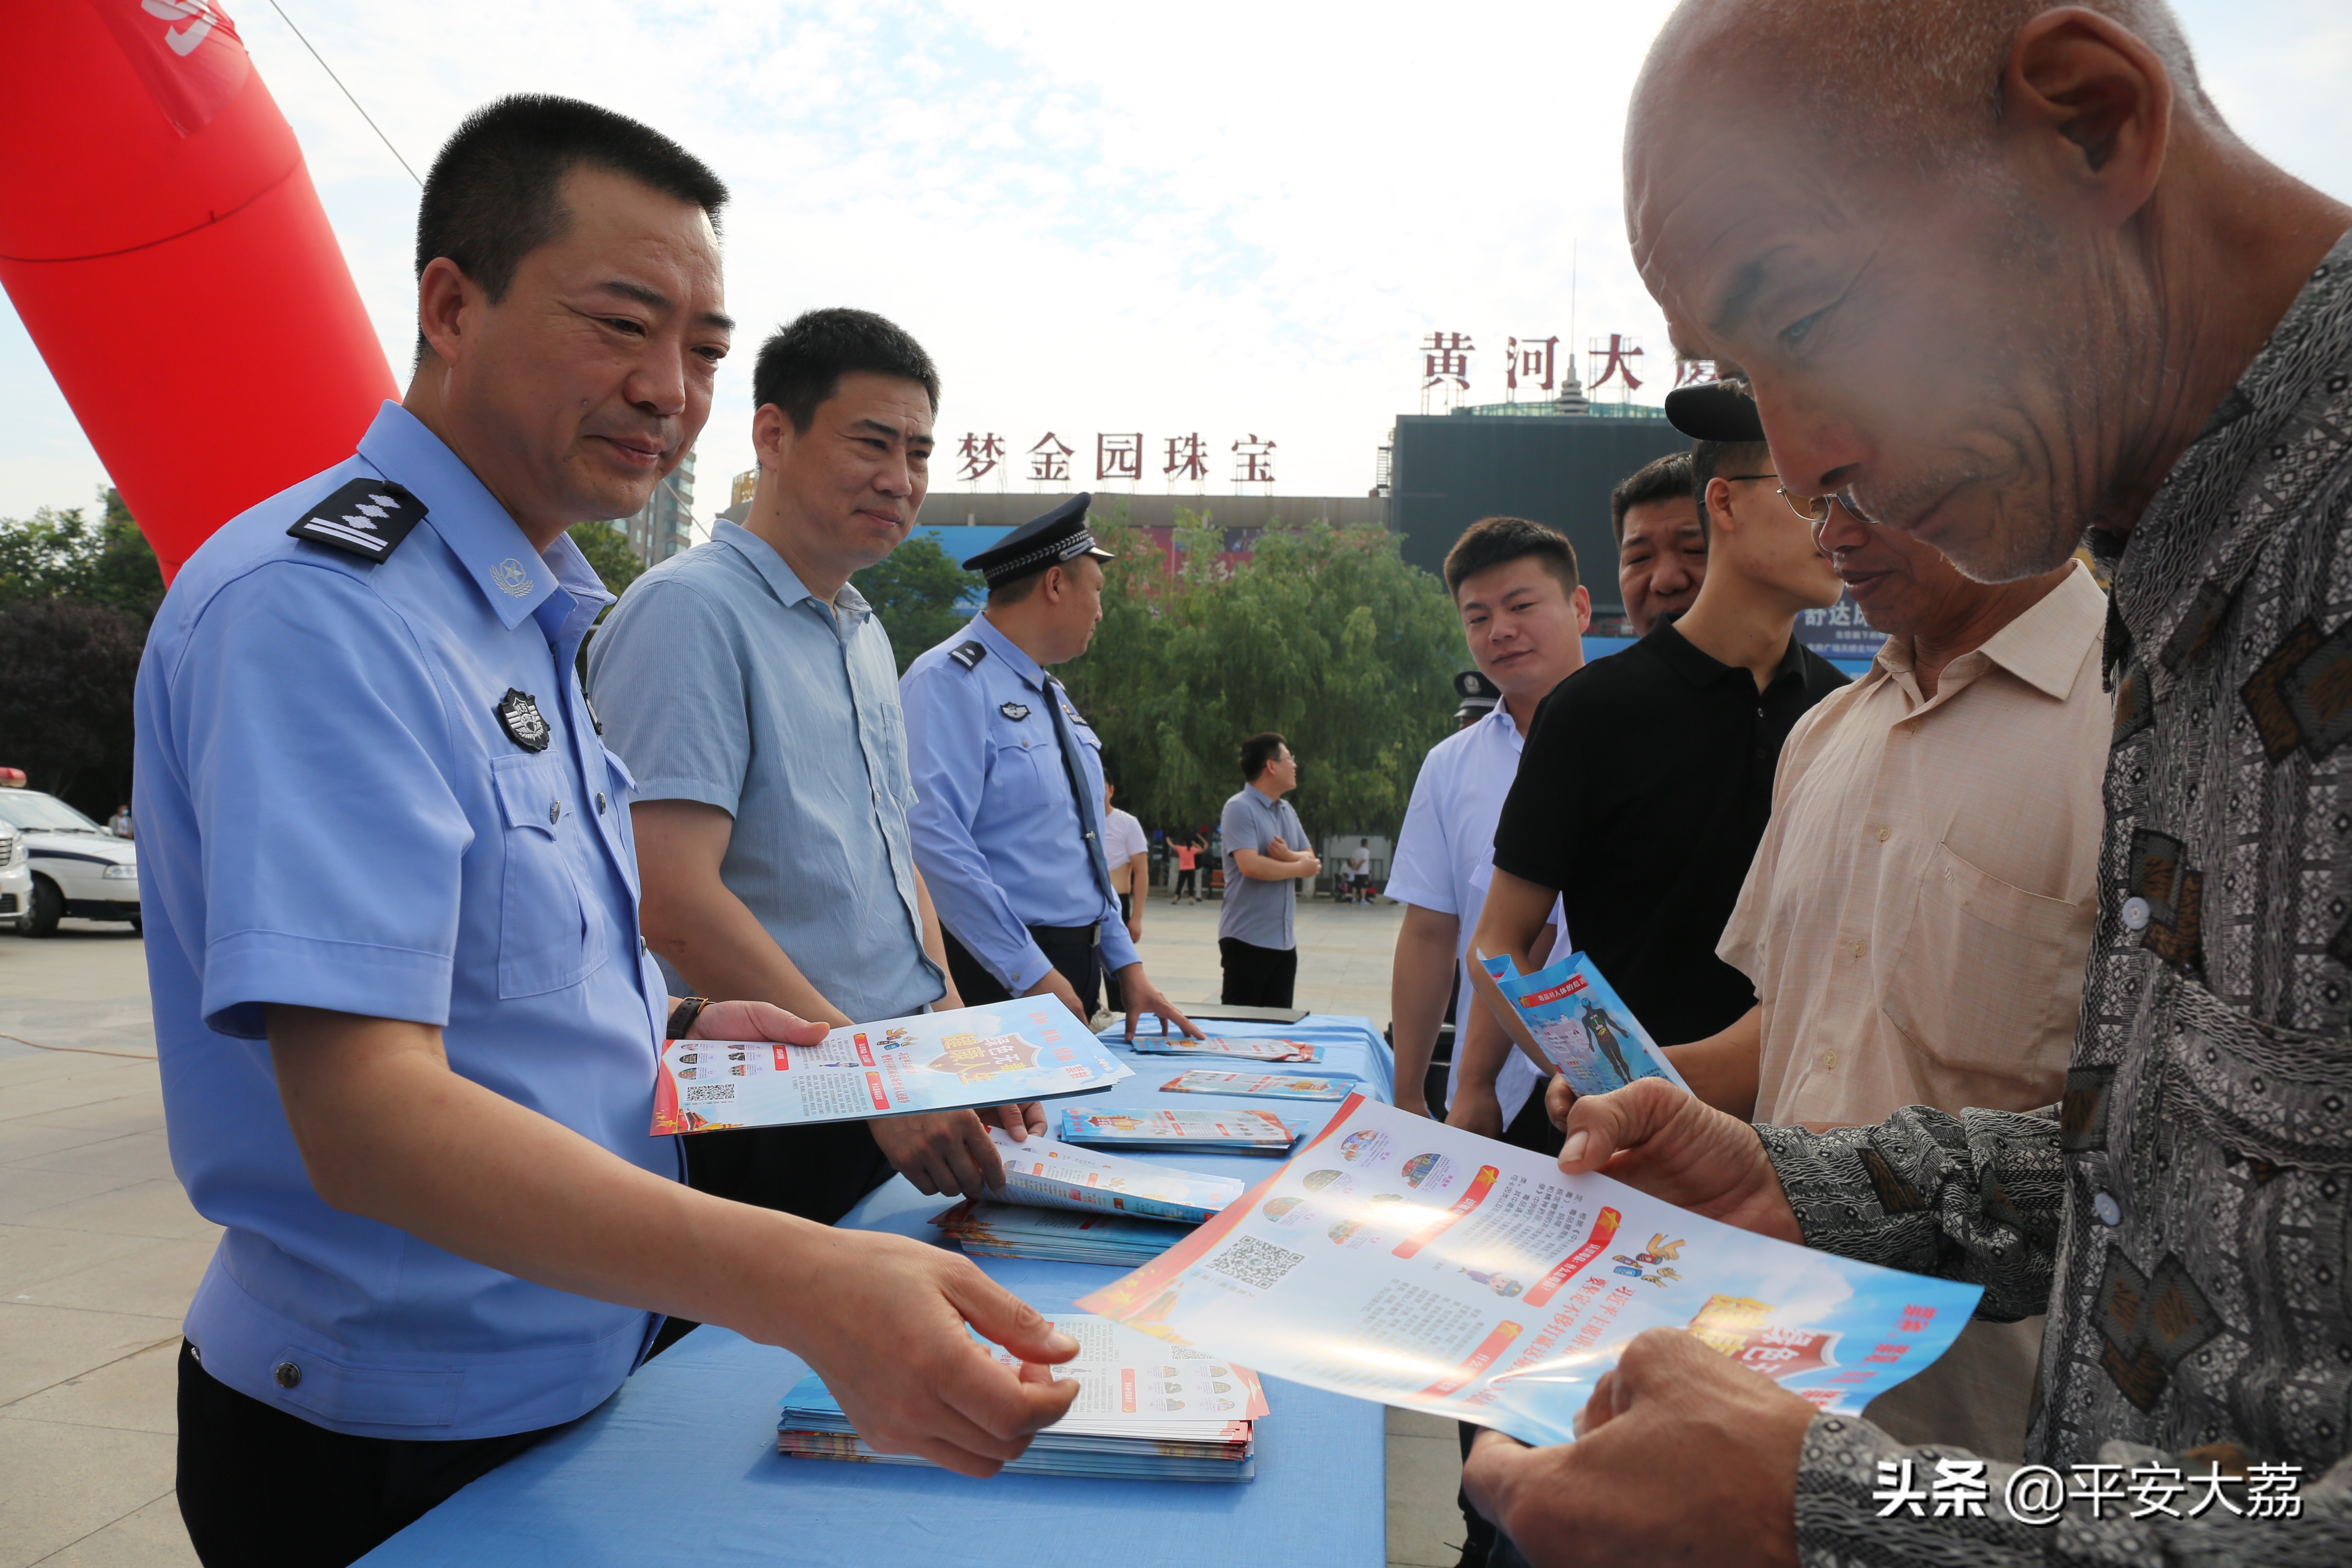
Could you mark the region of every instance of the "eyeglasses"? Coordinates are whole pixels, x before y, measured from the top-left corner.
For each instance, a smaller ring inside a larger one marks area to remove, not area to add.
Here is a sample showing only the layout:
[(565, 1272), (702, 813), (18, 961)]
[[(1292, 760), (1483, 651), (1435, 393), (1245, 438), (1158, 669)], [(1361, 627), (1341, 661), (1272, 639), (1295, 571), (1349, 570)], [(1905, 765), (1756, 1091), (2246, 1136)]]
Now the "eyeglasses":
[[(1827, 496), (1805, 496), (1793, 493), (1784, 485), (1778, 485), (1775, 491), (1793, 513), (1811, 525), (1817, 544), (1822, 531), (1830, 520), (1833, 508), (1841, 507), (1856, 520), (1866, 523), (1870, 521), (1847, 494), (1841, 492)], [(1752, 481), (1780, 479), (1777, 473), (1720, 476), (1730, 481)]]

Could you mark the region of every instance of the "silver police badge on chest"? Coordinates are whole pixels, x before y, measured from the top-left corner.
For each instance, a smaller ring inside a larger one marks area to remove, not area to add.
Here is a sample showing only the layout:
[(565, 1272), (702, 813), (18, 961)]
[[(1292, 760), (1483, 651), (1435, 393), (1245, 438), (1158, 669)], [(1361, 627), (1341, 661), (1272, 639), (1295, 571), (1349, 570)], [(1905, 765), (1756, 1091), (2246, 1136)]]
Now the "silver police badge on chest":
[(546, 751), (551, 742), (551, 728), (530, 695), (510, 687), (496, 706), (495, 711), (501, 726), (516, 744), (527, 752), (538, 752)]
[(1025, 720), (1031, 711), (1029, 706), (1014, 701), (1007, 701), (1000, 705), (999, 712), (1009, 721), (1019, 721)]

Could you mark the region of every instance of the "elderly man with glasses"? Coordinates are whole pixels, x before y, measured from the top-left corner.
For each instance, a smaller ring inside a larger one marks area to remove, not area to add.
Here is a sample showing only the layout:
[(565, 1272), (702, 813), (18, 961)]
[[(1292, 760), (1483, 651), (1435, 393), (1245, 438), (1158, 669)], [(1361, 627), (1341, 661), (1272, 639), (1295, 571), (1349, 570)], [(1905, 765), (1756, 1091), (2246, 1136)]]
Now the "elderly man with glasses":
[(1836, 601), (1841, 586), (1802, 519), (1780, 500), (1753, 405), (1738, 388), (1715, 384), (1675, 394), (1668, 417), (1697, 439), (1693, 451), (1694, 504), (1707, 535), (1707, 572), (1698, 597), (1678, 619), (1662, 621), (1643, 640), (1562, 683), (1535, 717), (1496, 836), (1492, 879), (1475, 942), (1486, 955), (1511, 952), (1525, 971), (1544, 959), (1534, 948), (1559, 898), (1569, 930), (1656, 1039), (1695, 1041), (1729, 1028), (1755, 1005), (1753, 984), (1715, 952), (1770, 813), (1774, 770), (1785, 738), (1801, 715), (1846, 679), (1793, 637), (1796, 616)]
[[(2031, 1111), (2060, 1098), (2077, 1020), (2095, 913), (2103, 776), (2114, 711), (2099, 670), (2107, 599), (2081, 562), (2001, 584), (1970, 581), (1928, 543), (1862, 521), (1834, 499), (1790, 497), (1869, 624), (1889, 637), (1869, 672), (1799, 719), (1782, 750), (1769, 825), (1717, 953), (1754, 983), (1758, 1003), (1723, 1034), (1668, 1049), (1696, 1092), (1717, 1108), (1763, 1124), (1813, 1128), (1874, 1123), (1907, 1105)], [(1937, 1364), (1870, 1406), (1869, 1418), (1903, 1442), (1952, 1441), (1992, 1458), (2021, 1459), (2043, 1318), (1973, 1322)]]

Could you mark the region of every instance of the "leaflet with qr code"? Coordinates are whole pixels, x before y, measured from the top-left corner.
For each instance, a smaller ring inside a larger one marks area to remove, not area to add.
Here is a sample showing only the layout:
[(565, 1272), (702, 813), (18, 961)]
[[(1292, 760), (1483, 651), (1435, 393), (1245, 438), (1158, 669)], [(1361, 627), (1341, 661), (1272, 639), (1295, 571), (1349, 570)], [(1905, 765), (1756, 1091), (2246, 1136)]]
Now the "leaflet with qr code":
[(1355, 1096), (1286, 1164), (1156, 1259), (1076, 1304), (1131, 1327), (1319, 1387), (1496, 1427), (1534, 1444), (1574, 1441), (1573, 1420), (1625, 1342), (1652, 1327), (1674, 1327), (1826, 1410), (1853, 1411), (1933, 1363), (1966, 1325), (1980, 1292), (1976, 1287), (1899, 1272), (1747, 1234), (1595, 1174), (1564, 1176), (1552, 1160)]

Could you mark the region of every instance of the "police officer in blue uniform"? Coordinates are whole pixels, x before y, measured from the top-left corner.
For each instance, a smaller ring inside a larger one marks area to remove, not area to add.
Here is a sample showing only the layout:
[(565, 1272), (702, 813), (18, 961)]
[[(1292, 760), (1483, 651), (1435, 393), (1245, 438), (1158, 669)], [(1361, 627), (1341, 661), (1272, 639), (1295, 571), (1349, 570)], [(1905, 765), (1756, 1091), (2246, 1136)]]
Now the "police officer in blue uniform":
[(606, 1399), (646, 1352), (664, 1312), (726, 1324), (819, 1364), (869, 1441), (987, 1475), (1069, 1403), (979, 1354), (959, 1318), (1030, 1361), (1065, 1361), (1077, 1347), (965, 1261), (897, 1237), (837, 1232), (685, 1188), (675, 1141), (649, 1136), (656, 1047), (664, 1034), (810, 1042), (822, 1029), (763, 1003), (668, 998), (638, 935), (627, 773), (605, 750), (572, 670), (582, 636), (609, 598), (565, 529), (638, 510), (700, 431), (728, 334), (713, 221), (725, 188), (685, 151), (635, 122), (570, 100), (503, 100), (467, 121), (437, 159), (419, 214), (420, 361), (404, 405), (386, 404), (352, 457), (227, 522), (180, 573), (149, 638), (137, 689), (137, 807), (152, 1002), (173, 1164), (197, 1209), (226, 1228), (187, 1314), (179, 1382), (179, 1506), (205, 1564), (346, 1564), (471, 1479)]
[(1144, 1012), (1195, 1036), (1199, 1032), (1146, 976), (1112, 890), (1102, 837), (1100, 742), (1047, 669), (1084, 653), (1101, 617), (1102, 561), (1114, 558), (1097, 545), (1087, 517), (1092, 496), (1082, 493), (962, 563), (988, 584), (987, 606), (960, 632), (914, 660), (900, 682), (916, 802), (908, 817), (916, 858), (938, 910), (953, 981), (967, 1005), (1047, 992), (1087, 1018), (1104, 971), (1117, 977), (1130, 1039)]

